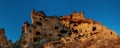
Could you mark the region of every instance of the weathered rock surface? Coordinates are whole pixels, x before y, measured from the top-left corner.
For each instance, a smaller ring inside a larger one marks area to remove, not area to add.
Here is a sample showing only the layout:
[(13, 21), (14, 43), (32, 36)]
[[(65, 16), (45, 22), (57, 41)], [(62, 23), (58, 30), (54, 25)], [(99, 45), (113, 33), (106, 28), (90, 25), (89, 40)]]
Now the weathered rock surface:
[(4, 28), (1, 28), (0, 31), (0, 48), (10, 48), (14, 45), (13, 44), (11, 40), (7, 40), (6, 35), (5, 37), (5, 32)]
[(6, 38), (4, 29), (2, 29), (4, 28), (0, 29), (0, 45), (4, 45), (7, 41), (7, 38)]
[[(61, 16), (62, 17), (54, 16), (46, 16), (44, 12), (40, 11), (38, 11), (32, 10), (31, 14), (31, 18), (32, 22), (31, 24), (27, 22), (24, 23), (22, 27), (22, 33), (21, 37), (19, 41), (13, 44), (11, 43), (13, 42), (8, 42), (6, 38), (5, 41), (6, 43), (7, 41), (7, 45), (3, 45), (8, 47), (9, 45), (11, 48), (15, 47), (13, 48), (120, 48), (120, 38), (115, 31), (111, 30), (103, 25), (102, 24), (102, 23), (94, 21), (94, 20), (87, 18), (85, 18), (84, 13), (85, 12), (78, 13), (74, 11), (71, 15)], [(0, 44), (2, 44), (5, 42), (0, 42)], [(2, 35), (1, 37), (3, 37)]]

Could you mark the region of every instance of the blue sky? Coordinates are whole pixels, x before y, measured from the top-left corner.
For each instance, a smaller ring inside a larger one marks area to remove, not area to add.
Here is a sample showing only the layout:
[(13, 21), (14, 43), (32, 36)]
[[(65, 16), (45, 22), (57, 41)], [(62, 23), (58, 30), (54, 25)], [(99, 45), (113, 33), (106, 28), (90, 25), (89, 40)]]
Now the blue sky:
[(22, 31), (21, 28), (24, 22), (27, 21), (31, 23), (31, 21), (30, 14), (32, 9), (35, 9), (37, 11), (41, 10), (45, 12), (45, 14), (49, 16), (54, 15), (60, 16), (70, 14), (74, 11), (80, 12), (83, 11), (85, 12), (85, 17), (87, 18), (91, 18), (99, 22), (102, 22), (102, 24), (115, 31), (120, 35), (120, 8), (120, 0), (0, 0), (0, 28), (5, 28), (6, 35), (9, 41), (10, 38), (13, 42), (15, 42), (20, 39), (21, 31)]

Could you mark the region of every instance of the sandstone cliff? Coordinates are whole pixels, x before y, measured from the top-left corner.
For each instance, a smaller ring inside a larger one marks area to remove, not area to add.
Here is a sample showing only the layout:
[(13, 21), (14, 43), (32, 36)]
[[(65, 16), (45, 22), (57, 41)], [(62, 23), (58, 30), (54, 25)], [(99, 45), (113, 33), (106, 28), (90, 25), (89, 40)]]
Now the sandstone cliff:
[[(22, 34), (20, 40), (14, 44), (10, 45), (12, 46), (9, 45), (10, 43), (5, 46), (9, 46), (8, 45), (12, 48), (14, 47), (15, 48), (120, 48), (120, 38), (115, 31), (111, 30), (105, 26), (104, 25), (103, 26), (101, 22), (97, 22), (89, 18), (85, 18), (84, 13), (85, 12), (78, 13), (74, 11), (71, 15), (61, 16), (62, 17), (54, 16), (46, 16), (44, 12), (42, 11), (38, 11), (32, 10), (31, 15), (31, 17), (32, 23), (25, 22), (22, 27)], [(4, 42), (0, 42), (0, 44), (3, 44)], [(6, 39), (4, 39), (5, 41), (6, 43), (7, 42)], [(2, 35), (1, 37), (3, 37)]]

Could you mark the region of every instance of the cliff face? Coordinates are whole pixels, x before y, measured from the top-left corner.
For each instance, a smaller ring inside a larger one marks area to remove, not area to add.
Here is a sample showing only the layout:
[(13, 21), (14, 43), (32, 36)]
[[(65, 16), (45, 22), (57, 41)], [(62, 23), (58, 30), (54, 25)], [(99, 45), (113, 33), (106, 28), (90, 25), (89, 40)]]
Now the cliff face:
[(73, 38), (79, 38), (80, 35), (81, 36), (83, 37), (80, 37), (80, 40), (85, 40), (89, 38), (101, 39), (112, 38), (116, 38), (117, 36), (116, 32), (113, 31), (104, 26), (99, 22), (95, 22), (94, 20), (85, 18), (83, 13), (82, 11), (79, 15), (77, 12), (73, 12), (71, 17), (70, 15), (61, 17), (60, 20), (61, 25), (63, 25), (68, 28), (70, 29), (72, 34), (69, 36)]
[[(13, 47), (16, 48), (118, 48), (120, 47), (120, 43), (119, 39), (120, 40), (115, 31), (111, 30), (106, 27), (102, 25), (102, 23), (94, 21), (94, 20), (87, 18), (85, 18), (84, 13), (85, 12), (78, 13), (74, 11), (71, 15), (61, 16), (62, 17), (52, 16), (46, 16), (44, 12), (40, 11), (38, 11), (32, 10), (31, 14), (31, 18), (32, 22), (31, 24), (27, 22), (24, 23), (22, 27), (22, 34), (20, 40), (11, 46), (11, 48)], [(9, 44), (11, 43), (7, 44), (7, 47)], [(5, 41), (6, 43), (6, 38)]]
[[(116, 32), (113, 31), (102, 25), (103, 24), (99, 22), (95, 22), (94, 20), (87, 18), (84, 17), (84, 13), (82, 11), (80, 14), (74, 11), (71, 15), (61, 16), (62, 17), (52, 16), (46, 16), (44, 12), (40, 11), (37, 11), (33, 10), (31, 14), (31, 16), (32, 24), (30, 24), (27, 22), (24, 23), (23, 28), (23, 36), (22, 36), (20, 41), (22, 45), (23, 43), (25, 44), (24, 47), (28, 47), (31, 46), (31, 48), (35, 47), (35, 45), (36, 45), (36, 48), (40, 47), (51, 48), (54, 46), (56, 46), (55, 48), (59, 46), (61, 47), (64, 47), (59, 45), (66, 44), (68, 44), (67, 46), (72, 46), (70, 45), (69, 44), (69, 43), (73, 43), (79, 46), (80, 44), (81, 43), (87, 42), (88, 41), (89, 43), (89, 40), (97, 40), (95, 41), (101, 40), (112, 39), (116, 39), (118, 38)], [(79, 44), (74, 43), (77, 42), (75, 41), (80, 42)], [(60, 43), (57, 45), (55, 45), (55, 43)], [(30, 45), (32, 44), (36, 44), (34, 45)], [(48, 45), (51, 44), (53, 45)]]

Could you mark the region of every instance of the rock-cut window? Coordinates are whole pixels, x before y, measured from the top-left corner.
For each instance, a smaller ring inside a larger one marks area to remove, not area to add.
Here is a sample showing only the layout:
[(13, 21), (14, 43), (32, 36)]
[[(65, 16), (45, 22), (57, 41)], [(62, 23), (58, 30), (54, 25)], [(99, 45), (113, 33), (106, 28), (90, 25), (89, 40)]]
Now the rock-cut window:
[(42, 25), (42, 23), (40, 22), (36, 22), (36, 25)]
[(34, 43), (35, 42), (38, 41), (36, 36), (35, 38), (33, 38)]
[(36, 32), (36, 35), (40, 35), (40, 32)]
[(96, 27), (94, 27), (93, 26), (92, 31), (95, 31), (96, 29)]

